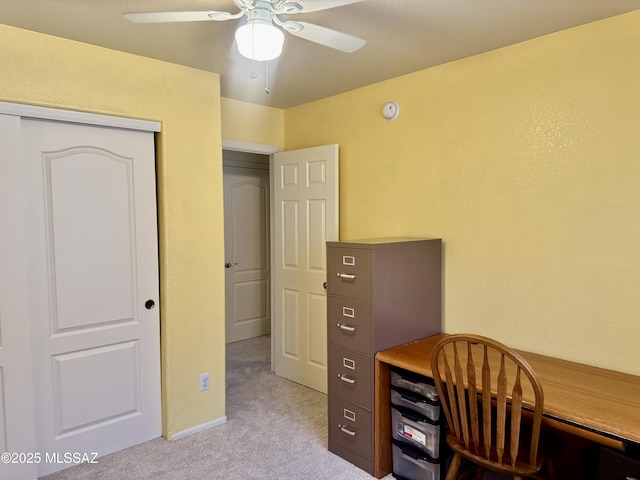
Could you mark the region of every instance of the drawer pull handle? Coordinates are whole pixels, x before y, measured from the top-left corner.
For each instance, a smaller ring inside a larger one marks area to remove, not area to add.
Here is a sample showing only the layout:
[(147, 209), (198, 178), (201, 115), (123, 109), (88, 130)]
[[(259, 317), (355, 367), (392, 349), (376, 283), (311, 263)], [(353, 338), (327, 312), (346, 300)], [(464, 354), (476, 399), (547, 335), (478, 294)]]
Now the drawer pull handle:
[(346, 426), (339, 424), (338, 427), (342, 432), (346, 434), (351, 436), (355, 436), (356, 434), (356, 432), (348, 429)]
[(344, 382), (351, 384), (355, 384), (357, 380), (353, 379), (352, 379), (347, 376), (343, 374), (338, 374), (338, 377)]
[(356, 279), (356, 275), (354, 274), (341, 273), (337, 273), (337, 276), (343, 279), (351, 280), (355, 280)]
[(353, 333), (356, 329), (356, 327), (350, 326), (346, 324), (344, 324), (338, 323), (337, 326), (341, 329), (345, 331)]
[(627, 480), (638, 480), (635, 477), (627, 476), (624, 478)]

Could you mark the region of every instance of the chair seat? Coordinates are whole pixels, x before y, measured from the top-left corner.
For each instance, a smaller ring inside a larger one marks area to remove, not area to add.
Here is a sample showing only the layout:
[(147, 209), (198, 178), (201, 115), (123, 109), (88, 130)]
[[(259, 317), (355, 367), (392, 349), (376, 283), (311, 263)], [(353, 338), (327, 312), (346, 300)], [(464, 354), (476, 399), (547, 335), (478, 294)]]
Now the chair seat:
[[(464, 444), (460, 444), (454, 434), (448, 432), (446, 438), (448, 444), (454, 452), (459, 454), (466, 459), (474, 463), (481, 465), (486, 468), (502, 473), (526, 477), (533, 476), (541, 470), (543, 457), (541, 456), (538, 463), (534, 465), (521, 461), (517, 460), (513, 467), (509, 463), (505, 464), (511, 458), (507, 450), (504, 454), (503, 463), (498, 462), (496, 450), (491, 450), (488, 461), (483, 447), (478, 447), (479, 454), (475, 454), (475, 448), (473, 451), (466, 448)], [(525, 445), (520, 448), (528, 450), (528, 446)], [(527, 453), (524, 458), (529, 458)], [(508, 441), (506, 444), (508, 450)]]
[[(451, 449), (462, 457), (477, 465), (500, 473), (517, 476), (538, 478), (543, 470), (552, 478), (555, 478), (555, 468), (552, 461), (553, 457), (564, 449), (564, 441), (559, 437), (553, 433), (548, 431), (542, 431), (538, 454), (537, 464), (533, 466), (521, 461), (516, 462), (516, 470), (506, 469), (502, 465), (497, 462), (497, 456), (495, 451), (491, 453), (489, 463), (486, 462), (483, 448), (479, 449), (482, 461), (476, 462), (475, 450), (472, 451), (465, 448), (464, 444), (461, 445), (454, 434), (447, 432), (446, 440)], [(530, 447), (529, 437), (523, 436), (521, 440), (520, 450), (526, 452)], [(510, 454), (507, 452), (503, 458), (510, 459)], [(508, 446), (508, 438), (504, 444)], [(525, 425), (523, 430), (528, 429)]]

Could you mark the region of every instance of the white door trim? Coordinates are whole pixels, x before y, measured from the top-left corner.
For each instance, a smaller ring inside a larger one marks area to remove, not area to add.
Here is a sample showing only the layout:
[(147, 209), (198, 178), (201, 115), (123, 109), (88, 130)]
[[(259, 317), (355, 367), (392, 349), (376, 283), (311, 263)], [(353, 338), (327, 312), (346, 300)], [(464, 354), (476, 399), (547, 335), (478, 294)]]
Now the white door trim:
[(278, 146), (246, 142), (234, 140), (222, 139), (222, 150), (229, 150), (270, 155), (279, 152), (283, 150), (283, 148)]
[[(272, 192), (273, 192), (274, 183), (271, 167), (273, 154), (285, 150), (280, 146), (253, 143), (226, 139), (222, 139), (222, 149), (270, 155), (269, 164), (269, 172), (270, 178), (269, 183), (270, 193), (269, 197), (270, 209), (270, 261), (275, 257), (274, 234), (274, 230), (272, 226), (274, 215), (274, 205)], [(271, 352), (275, 351), (275, 338), (274, 323), (273, 319), (275, 314), (274, 297), (274, 291), (272, 288), (270, 292), (271, 318)], [(274, 356), (271, 354), (271, 370), (275, 372), (275, 365)], [(273, 269), (271, 269), (270, 278), (270, 284), (273, 285)]]
[(161, 132), (161, 123), (155, 121), (143, 120), (90, 113), (29, 105), (0, 102), (0, 114), (5, 114), (19, 116), (25, 118), (32, 118), (48, 120), (60, 121), (127, 129), (134, 130), (157, 132)]

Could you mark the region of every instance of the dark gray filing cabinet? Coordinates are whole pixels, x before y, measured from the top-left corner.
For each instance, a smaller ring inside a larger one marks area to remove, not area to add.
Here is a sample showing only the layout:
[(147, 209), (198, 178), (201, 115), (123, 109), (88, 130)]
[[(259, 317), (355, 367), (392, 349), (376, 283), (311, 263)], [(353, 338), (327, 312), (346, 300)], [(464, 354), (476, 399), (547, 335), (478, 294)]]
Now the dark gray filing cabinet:
[(387, 238), (340, 242), (327, 242), (328, 338), (328, 449), (373, 475), (374, 471), (374, 371), (375, 354), (379, 351), (433, 335), (441, 332), (441, 309), (442, 241), (438, 239)]

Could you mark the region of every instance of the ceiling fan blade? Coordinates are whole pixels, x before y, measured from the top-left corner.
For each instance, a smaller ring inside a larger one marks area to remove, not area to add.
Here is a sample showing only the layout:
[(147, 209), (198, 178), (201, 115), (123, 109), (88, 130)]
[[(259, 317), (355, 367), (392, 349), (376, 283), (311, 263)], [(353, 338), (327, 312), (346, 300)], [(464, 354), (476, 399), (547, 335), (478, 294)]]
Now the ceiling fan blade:
[(295, 36), (335, 49), (348, 53), (354, 52), (366, 44), (365, 40), (348, 34), (310, 23), (302, 22), (289, 21), (285, 22), (276, 22), (288, 32)]
[(214, 20), (219, 21), (227, 20), (241, 17), (244, 13), (242, 11), (237, 14), (232, 14), (228, 12), (210, 11), (189, 11), (167, 12), (137, 12), (125, 13), (124, 17), (128, 20), (135, 23), (154, 23), (177, 22), (208, 21)]
[[(363, 1), (364, 0), (297, 0), (292, 2), (284, 1), (282, 6), (283, 10), (283, 13), (306, 13), (318, 11), (342, 6)], [(297, 11), (293, 11), (290, 9), (295, 7)], [(290, 7), (287, 12), (287, 7), (293, 5), (294, 7)], [(277, 3), (275, 8), (278, 8)]]

